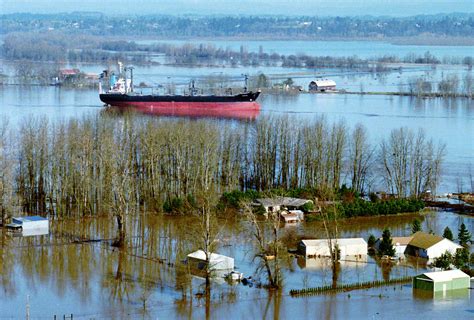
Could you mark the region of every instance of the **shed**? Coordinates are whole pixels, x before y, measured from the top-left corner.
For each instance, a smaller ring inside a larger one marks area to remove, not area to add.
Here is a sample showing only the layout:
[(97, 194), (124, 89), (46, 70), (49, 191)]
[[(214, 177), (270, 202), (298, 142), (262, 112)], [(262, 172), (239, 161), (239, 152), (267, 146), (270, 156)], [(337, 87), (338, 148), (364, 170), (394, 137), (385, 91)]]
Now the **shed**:
[(448, 290), (466, 289), (470, 287), (470, 276), (459, 270), (450, 270), (448, 271), (431, 272), (418, 275), (413, 278), (413, 289), (418, 289), (430, 291), (435, 292), (445, 292)]
[[(234, 268), (234, 259), (230, 257), (214, 253), (210, 253), (210, 270), (228, 270)], [(206, 270), (206, 255), (203, 250), (199, 250), (192, 253), (188, 254), (188, 265), (192, 268), (199, 270)]]
[(297, 223), (301, 221), (299, 215), (295, 213), (288, 212), (284, 212), (280, 214), (280, 220), (285, 223)]
[(49, 229), (49, 222), (47, 218), (44, 218), (40, 216), (27, 216), (25, 217), (16, 217), (12, 218), (12, 223), (7, 225), (7, 227), (14, 228), (21, 228), (22, 230), (43, 229)]
[[(334, 239), (332, 242), (332, 250), (337, 243), (339, 248), (341, 257), (348, 256), (358, 256), (367, 255), (367, 251), (368, 249), (367, 244), (364, 239), (360, 238), (342, 238), (340, 239)], [(330, 256), (329, 244), (327, 239), (314, 239), (312, 240), (301, 240), (298, 246), (300, 253), (307, 257), (326, 257)]]
[(439, 257), (447, 251), (451, 253), (451, 254), (455, 254), (457, 249), (461, 249), (461, 246), (451, 241), (440, 236), (430, 234), (422, 232), (418, 232), (413, 235), (412, 240), (408, 244), (404, 254), (406, 254), (417, 257), (425, 258), (430, 260)]
[(308, 89), (310, 91), (316, 91), (320, 92), (331, 91), (335, 91), (336, 89), (336, 85), (335, 81), (327, 79), (318, 79), (310, 82)]
[[(413, 236), (409, 236), (407, 237), (392, 237), (392, 245), (394, 246), (395, 252), (395, 256), (398, 258), (403, 257), (405, 253), (407, 247), (410, 241), (412, 240)], [(375, 242), (374, 246), (377, 251), (379, 250), (379, 247), (382, 240), (382, 238), (380, 238)]]

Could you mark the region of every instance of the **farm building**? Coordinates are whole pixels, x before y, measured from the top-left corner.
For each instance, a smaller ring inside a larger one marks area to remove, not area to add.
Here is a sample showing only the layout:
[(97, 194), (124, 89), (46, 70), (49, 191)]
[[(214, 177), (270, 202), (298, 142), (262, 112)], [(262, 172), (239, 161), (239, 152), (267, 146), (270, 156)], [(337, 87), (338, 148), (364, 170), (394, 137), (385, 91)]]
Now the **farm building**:
[(421, 232), (416, 232), (413, 236), (412, 240), (409, 242), (405, 251), (405, 254), (417, 257), (425, 258), (430, 260), (439, 257), (447, 251), (455, 255), (456, 250), (462, 248), (461, 246), (449, 240), (439, 236), (425, 233)]
[(255, 206), (263, 206), (266, 212), (266, 213), (275, 212), (286, 209), (287, 210), (296, 210), (300, 209), (307, 203), (313, 203), (313, 201), (311, 200), (295, 198), (285, 197), (278, 197), (274, 198), (268, 198), (256, 199)]
[(335, 81), (326, 79), (318, 79), (310, 82), (308, 89), (310, 91), (314, 92), (318, 92), (335, 91), (336, 89), (336, 85)]
[[(234, 259), (226, 256), (214, 253), (210, 253), (210, 270), (228, 270), (234, 268)], [(203, 250), (199, 250), (192, 253), (188, 254), (188, 264), (191, 268), (199, 270), (206, 270), (206, 255)]]
[[(333, 249), (337, 242), (339, 248), (341, 257), (348, 256), (360, 256), (367, 255), (367, 251), (368, 249), (367, 244), (364, 239), (360, 238), (343, 238), (341, 239), (334, 239), (332, 242)], [(298, 248), (301, 254), (302, 254), (306, 257), (326, 257), (330, 256), (329, 244), (327, 239), (315, 239), (313, 240), (303, 240), (299, 243)]]
[(290, 223), (288, 224), (297, 223), (301, 221), (301, 220), (298, 214), (289, 212), (282, 212), (280, 215), (280, 220), (285, 223)]
[(448, 270), (450, 271), (431, 272), (422, 274), (414, 277), (413, 280), (413, 289), (417, 289), (430, 291), (435, 292), (442, 292), (444, 293), (449, 290), (466, 289), (470, 287), (470, 276), (459, 270)]
[[(392, 237), (392, 243), (395, 249), (395, 256), (398, 258), (403, 257), (405, 253), (407, 246), (412, 239), (414, 237), (410, 236), (408, 237)], [(375, 243), (374, 247), (378, 252), (382, 238), (379, 238)]]

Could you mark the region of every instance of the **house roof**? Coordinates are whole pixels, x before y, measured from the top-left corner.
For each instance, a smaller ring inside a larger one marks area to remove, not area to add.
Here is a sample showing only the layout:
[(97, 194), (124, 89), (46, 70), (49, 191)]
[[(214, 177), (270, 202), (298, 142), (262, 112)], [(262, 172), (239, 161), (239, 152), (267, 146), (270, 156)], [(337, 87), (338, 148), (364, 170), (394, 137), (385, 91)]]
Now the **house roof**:
[[(367, 244), (363, 238), (342, 238), (338, 239), (333, 239), (333, 242), (335, 245), (336, 241), (339, 246), (358, 245), (362, 245), (367, 246)], [(305, 246), (328, 246), (328, 240), (326, 239), (306, 239), (301, 241)]]
[(61, 69), (60, 72), (62, 75), (75, 75), (79, 73), (79, 70), (77, 69)]
[(421, 232), (416, 232), (413, 236), (412, 240), (409, 243), (409, 245), (420, 248), (425, 249), (427, 249), (431, 247), (444, 239), (445, 238), (435, 235), (426, 233), (419, 231)]
[(332, 80), (324, 79), (316, 79), (318, 80), (313, 80), (312, 83), (316, 84), (318, 86), (336, 86), (336, 82)]
[[(198, 250), (194, 252), (187, 255), (189, 257), (187, 258), (192, 258), (200, 260), (206, 260), (206, 255), (204, 251), (202, 250)], [(212, 262), (216, 262), (224, 260), (232, 259), (233, 261), (233, 258), (215, 253), (211, 253), (210, 257), (210, 261)]]
[(43, 221), (48, 221), (48, 219), (40, 216), (27, 216), (23, 217), (15, 217), (12, 219), (18, 220), (16, 221), (26, 222)]
[(256, 199), (256, 201), (262, 205), (267, 207), (270, 206), (282, 206), (299, 207), (309, 202), (313, 202), (311, 200), (305, 199), (286, 197), (277, 197), (273, 198), (266, 198)]
[(422, 274), (422, 276), (424, 276), (436, 282), (451, 281), (449, 280), (460, 278), (470, 278), (469, 275), (468, 275), (460, 270), (449, 270), (447, 271), (431, 272)]

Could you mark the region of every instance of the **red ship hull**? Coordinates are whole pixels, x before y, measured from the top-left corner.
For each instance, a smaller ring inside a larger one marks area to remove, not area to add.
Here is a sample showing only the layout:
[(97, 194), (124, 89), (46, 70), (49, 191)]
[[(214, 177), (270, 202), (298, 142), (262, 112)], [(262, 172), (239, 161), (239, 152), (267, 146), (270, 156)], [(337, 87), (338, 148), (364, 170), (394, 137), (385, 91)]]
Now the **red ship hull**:
[(148, 101), (126, 101), (120, 102), (116, 101), (113, 103), (114, 109), (119, 109), (125, 111), (135, 111), (146, 114), (155, 115), (177, 117), (213, 117), (220, 118), (243, 119), (254, 119), (260, 114), (260, 106), (256, 101), (248, 102), (164, 102), (156, 101), (152, 102)]

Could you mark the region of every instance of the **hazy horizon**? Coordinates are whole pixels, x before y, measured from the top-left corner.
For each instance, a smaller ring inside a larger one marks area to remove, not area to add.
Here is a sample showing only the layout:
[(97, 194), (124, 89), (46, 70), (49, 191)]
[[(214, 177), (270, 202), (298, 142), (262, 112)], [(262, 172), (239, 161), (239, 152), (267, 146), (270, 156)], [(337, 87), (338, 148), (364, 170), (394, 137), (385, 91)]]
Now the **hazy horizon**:
[(409, 16), (427, 14), (474, 13), (474, 0), (455, 0), (451, 1), (431, 0), (334, 0), (330, 2), (319, 0), (310, 1), (306, 0), (280, 1), (260, 0), (256, 1), (246, 0), (237, 1), (225, 0), (168, 0), (154, 1), (150, 0), (122, 1), (103, 0), (99, 2), (95, 0), (74, 1), (70, 0), (56, 0), (51, 8), (51, 0), (0, 0), (0, 8), (2, 13), (54, 13), (80, 11), (94, 11), (109, 14), (164, 14), (171, 15), (194, 14), (202, 15), (217, 14), (259, 15), (285, 15), (330, 16), (359, 16), (363, 15), (384, 16)]

